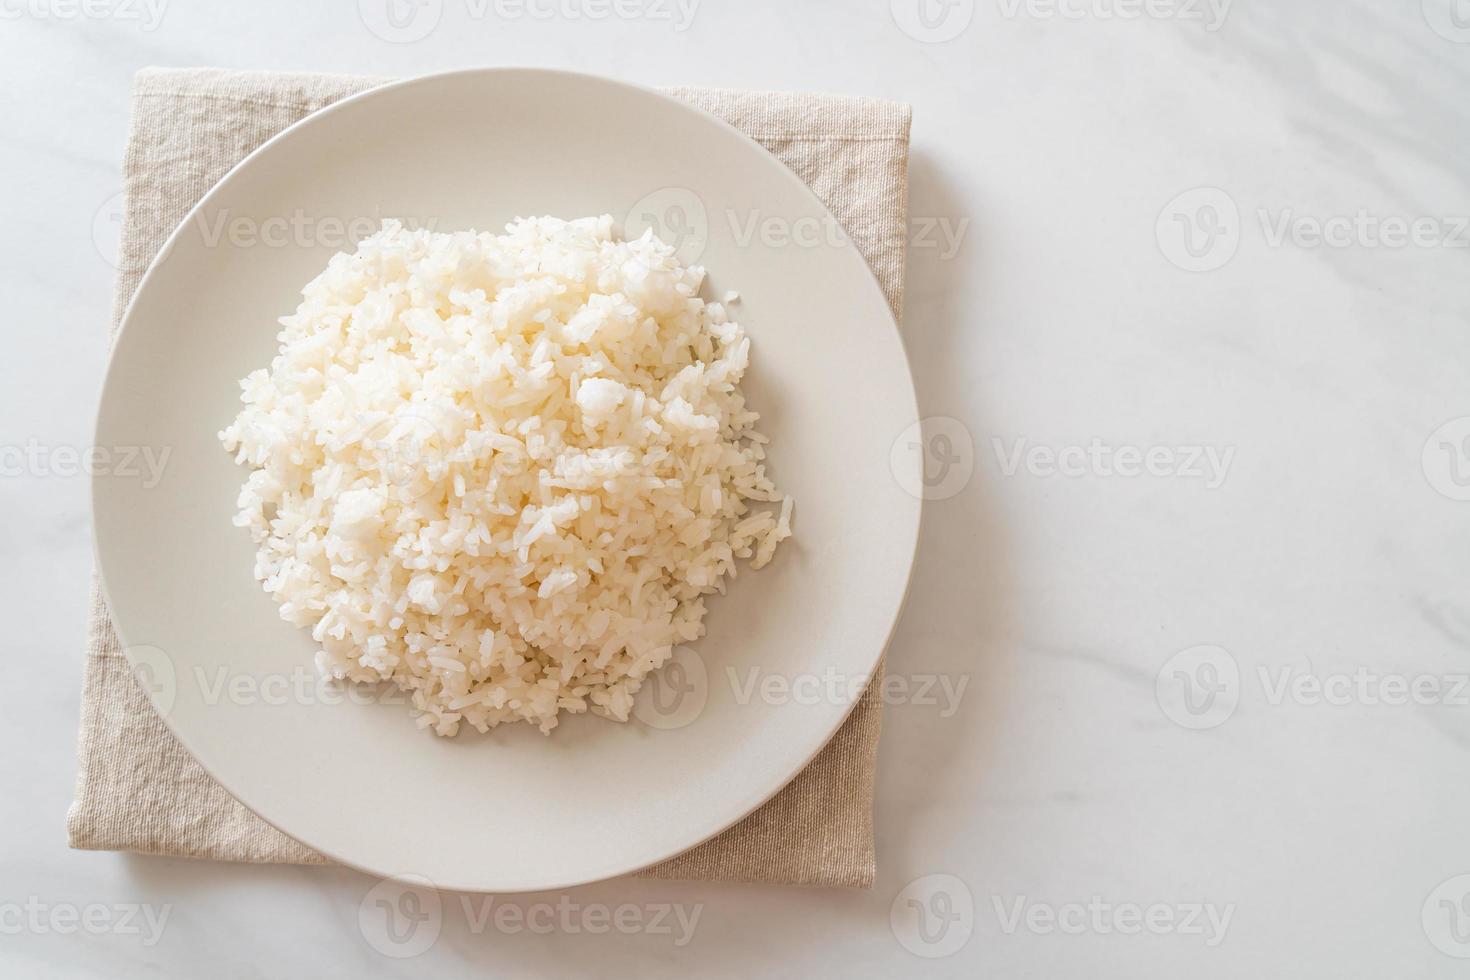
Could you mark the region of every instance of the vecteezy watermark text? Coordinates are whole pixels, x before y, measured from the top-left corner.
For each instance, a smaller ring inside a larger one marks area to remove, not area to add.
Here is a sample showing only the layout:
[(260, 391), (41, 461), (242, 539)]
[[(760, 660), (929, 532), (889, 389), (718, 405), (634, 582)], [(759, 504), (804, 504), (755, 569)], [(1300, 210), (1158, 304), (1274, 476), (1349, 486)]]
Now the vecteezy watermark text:
[(721, 674), (707, 668), (703, 656), (690, 646), (676, 646), (668, 662), (648, 676), (634, 700), (632, 715), (646, 726), (660, 730), (682, 729), (700, 718), (711, 697), (730, 697), (737, 706), (762, 705), (785, 707), (846, 706), (865, 696), (877, 698), (890, 707), (903, 706), (934, 710), (946, 720), (957, 713), (969, 683), (969, 674), (887, 672), (879, 683), (868, 675), (845, 673), (830, 667), (818, 672), (778, 673), (753, 666), (742, 668), (727, 665)]
[[(793, 219), (766, 213), (758, 209), (743, 214), (727, 209), (725, 214), (732, 240), (742, 249), (757, 243), (768, 248), (803, 248), (842, 247), (853, 239), (836, 219), (807, 216)], [(920, 217), (910, 219), (908, 245), (911, 250), (934, 251), (941, 260), (950, 260), (960, 251), (971, 223), (969, 217)]]
[(1366, 209), (1359, 209), (1351, 214), (1317, 215), (1299, 213), (1290, 207), (1280, 210), (1258, 209), (1257, 217), (1267, 245), (1273, 249), (1289, 245), (1301, 248), (1330, 248), (1399, 249), (1408, 248), (1433, 249), (1442, 248), (1457, 249), (1470, 248), (1470, 216), (1434, 215), (1407, 216), (1375, 214)]
[[(637, 21), (667, 25), (678, 34), (690, 30), (702, 0), (463, 0), (464, 14), (473, 21), (492, 19), (500, 22), (533, 21), (598, 22), (610, 20)], [(389, 43), (411, 43), (422, 40), (435, 31), (442, 20), (446, 4), (444, 0), (358, 0), (359, 18), (369, 32)]]
[(1214, 33), (1223, 27), (1235, 0), (997, 0), (1002, 16), (1007, 19), (1026, 17), (1039, 20), (1100, 21), (1168, 20), (1188, 23), (1201, 22), (1206, 32)]
[[(830, 667), (819, 673), (789, 675), (765, 671), (756, 666), (741, 670), (726, 666), (726, 675), (737, 704), (745, 705), (757, 701), (772, 705), (794, 704), (799, 705), (848, 704), (860, 697), (870, 682), (868, 677), (843, 674)], [(886, 706), (907, 705), (938, 708), (938, 717), (948, 719), (957, 712), (970, 678), (966, 675), (886, 673), (875, 692)]]
[(362, 899), (359, 906), (359, 928), (371, 947), (387, 957), (402, 959), (420, 955), (435, 945), (442, 931), (447, 908), (459, 910), (471, 935), (487, 933), (549, 935), (644, 935), (665, 938), (674, 948), (683, 948), (693, 940), (704, 908), (702, 903), (689, 904), (673, 902), (621, 903), (581, 902), (564, 893), (554, 901), (518, 901), (491, 895), (457, 895), (457, 902), (449, 903), (430, 880), (416, 875), (403, 875), (378, 882)]
[(72, 478), (83, 475), (90, 477), (102, 476), (123, 479), (141, 479), (144, 489), (154, 489), (162, 479), (171, 453), (171, 447), (133, 446), (51, 446), (32, 438), (21, 444), (0, 445), (0, 478), (15, 478), (25, 476), (45, 478)]
[(101, 21), (136, 22), (142, 31), (151, 32), (157, 29), (167, 9), (169, 0), (0, 0), (0, 20), (16, 20), (28, 17), (41, 20), (74, 21), (78, 20)]
[(150, 948), (159, 943), (173, 908), (172, 904), (119, 903), (115, 904), (93, 903), (47, 902), (34, 894), (22, 902), (0, 902), (0, 935), (44, 934), (71, 935), (75, 934), (137, 936), (144, 947)]
[(1023, 471), (1034, 477), (1147, 477), (1202, 480), (1207, 490), (1217, 489), (1224, 484), (1236, 454), (1235, 446), (1185, 445), (1111, 445), (1096, 437), (1088, 443), (1057, 446), (1034, 444), (1024, 437), (1007, 441), (995, 436), (991, 443), (1003, 476), (1014, 477)]
[(335, 679), (321, 674), (313, 665), (300, 665), (281, 672), (239, 671), (223, 663), (208, 667), (196, 664), (187, 672), (181, 672), (168, 652), (151, 645), (130, 645), (125, 649), (135, 680), (143, 691), (149, 695), (158, 714), (167, 719), (182, 690), (207, 705), (228, 704), (243, 707), (275, 708), (288, 705), (326, 706), (353, 705), (407, 705), (410, 701), (409, 694), (391, 682), (364, 683)]
[(565, 935), (618, 933), (624, 935), (666, 936), (675, 948), (683, 948), (691, 942), (703, 911), (703, 904), (666, 903), (582, 903), (562, 894), (556, 902), (537, 902), (521, 903), (492, 896), (460, 895), (460, 903), (472, 933), (479, 934), (489, 928), (508, 935), (526, 932), (538, 935), (561, 934)]
[[(1258, 207), (1253, 213), (1264, 247), (1273, 250), (1289, 248), (1343, 250), (1470, 249), (1470, 215), (1415, 215), (1378, 213), (1364, 207), (1348, 212), (1312, 214), (1291, 207), (1273, 208)], [(1173, 265), (1191, 272), (1212, 272), (1227, 265), (1242, 247), (1249, 222), (1242, 219), (1241, 210), (1233, 196), (1218, 187), (1200, 187), (1183, 192), (1166, 204), (1156, 220), (1155, 232), (1160, 251)]]
[(1233, 903), (1221, 906), (1211, 903), (1161, 903), (1111, 902), (1094, 895), (1085, 902), (1052, 903), (1039, 901), (1020, 895), (1011, 897), (992, 896), (991, 904), (1001, 931), (1008, 936), (1024, 931), (1037, 935), (1060, 933), (1066, 935), (1137, 935), (1141, 934), (1195, 936), (1202, 937), (1207, 948), (1215, 948), (1224, 941), (1236, 909)]
[(464, 0), (472, 18), (483, 19), (489, 13), (501, 20), (529, 19), (534, 20), (600, 21), (612, 19), (627, 21), (644, 21), (669, 24), (675, 32), (686, 32), (692, 25), (702, 0)]
[(1364, 665), (1322, 672), (1307, 665), (1257, 665), (1254, 690), (1244, 682), (1247, 676), (1232, 653), (1217, 645), (1202, 645), (1181, 650), (1166, 661), (1156, 675), (1156, 699), (1163, 714), (1178, 726), (1195, 730), (1213, 729), (1227, 722), (1247, 695), (1262, 707), (1343, 708), (1470, 707), (1470, 674), (1390, 671)]
[[(712, 214), (701, 197), (692, 189), (681, 187), (663, 187), (641, 197), (623, 216), (622, 227), (628, 238), (635, 238), (649, 230), (676, 251), (681, 261), (689, 265), (700, 260), (714, 232), (718, 232), (739, 248), (794, 249), (844, 248), (856, 237), (830, 214), (788, 215), (757, 208), (741, 210), (728, 208)], [(955, 258), (964, 246), (972, 220), (963, 216), (911, 216), (905, 236), (911, 252), (930, 253), (945, 261)]]
[[(381, 215), (316, 215), (299, 208), (287, 214), (262, 217), (232, 213), (229, 208), (196, 214), (194, 226), (206, 248), (215, 248), (223, 243), (238, 248), (261, 247), (275, 249), (290, 247), (302, 248), (325, 247), (336, 249), (352, 248), (381, 229), (385, 217)], [(435, 231), (438, 218), (418, 219), (411, 216), (392, 215), (405, 229)]]
[[(1209, 949), (1224, 943), (1237, 908), (1235, 903), (1114, 901), (1095, 894), (1084, 900), (1057, 903), (1039, 900), (1023, 894), (989, 895), (989, 907), (1000, 933), (1006, 937), (1025, 932), (1037, 936), (1061, 935), (1136, 936), (1142, 935), (1199, 937)], [(889, 924), (902, 947), (915, 955), (930, 959), (950, 956), (962, 949), (977, 930), (979, 914), (975, 898), (966, 882), (951, 874), (928, 874), (909, 883), (892, 899)]]

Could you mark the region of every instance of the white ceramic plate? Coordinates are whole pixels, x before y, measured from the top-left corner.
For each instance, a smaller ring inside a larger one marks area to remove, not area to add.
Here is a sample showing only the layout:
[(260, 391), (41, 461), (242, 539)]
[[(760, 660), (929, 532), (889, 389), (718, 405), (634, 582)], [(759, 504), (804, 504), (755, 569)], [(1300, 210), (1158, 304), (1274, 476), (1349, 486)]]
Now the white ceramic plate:
[[(483, 892), (559, 888), (630, 872), (677, 854), (738, 821), (791, 780), (837, 730), (879, 659), (902, 605), (917, 538), (921, 503), (900, 485), (918, 486), (919, 456), (890, 451), (917, 414), (906, 358), (886, 302), (860, 254), (849, 244), (783, 245), (780, 237), (743, 237), (752, 216), (823, 228), (834, 220), (806, 186), (756, 144), (715, 118), (652, 91), (581, 75), (534, 70), (470, 70), (386, 85), (322, 110), (260, 147), (212, 190), (165, 247), (136, 294), (110, 364), (100, 410), (97, 445), (170, 451), (161, 483), (100, 476), (93, 485), (98, 555), (115, 624), (158, 709), (187, 749), (231, 794), (282, 831), (344, 863), (380, 874), (421, 876), (441, 887)], [(739, 318), (755, 342), (745, 392), (773, 440), (770, 468), (779, 486), (796, 496), (796, 533), (766, 570), (741, 574), (712, 606), (706, 636), (671, 683), (626, 726), (587, 716), (567, 719), (550, 738), (523, 724), (441, 740), (415, 728), (403, 703), (333, 703), (313, 684), (309, 635), (284, 623), (252, 576), (253, 544), (231, 521), (243, 474), (215, 438), (238, 409), (238, 379), (271, 360), (278, 317), (295, 309), (301, 288), (342, 244), (337, 221), (394, 216), (450, 229), (498, 230), (516, 215), (626, 215), (660, 217), (665, 234), (708, 231), (702, 258), (714, 296), (739, 289)], [(802, 679), (789, 695), (768, 678)]]

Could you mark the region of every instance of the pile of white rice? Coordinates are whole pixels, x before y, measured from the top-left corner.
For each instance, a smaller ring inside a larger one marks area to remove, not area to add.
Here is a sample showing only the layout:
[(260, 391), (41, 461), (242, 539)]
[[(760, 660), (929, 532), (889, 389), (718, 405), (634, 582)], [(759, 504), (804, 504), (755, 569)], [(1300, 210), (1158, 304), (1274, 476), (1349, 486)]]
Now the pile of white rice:
[(790, 531), (791, 504), (764, 474), (764, 442), (737, 386), (750, 360), (750, 341), (721, 304), (698, 299), (705, 270), (680, 265), (670, 247), (648, 233), (634, 242), (617, 239), (610, 216), (569, 221), (546, 217), (517, 220), (504, 235), (410, 231), (390, 220), (352, 254), (336, 254), (283, 325), (278, 356), (242, 381), (244, 410), (219, 438), (251, 472), (240, 495), (236, 524), (250, 529), (259, 547), (255, 573), (289, 622), (311, 628), (319, 670), (337, 680), (394, 683), (411, 693), (420, 726), (451, 736), (463, 720), (480, 730), (524, 719), (550, 732), (564, 709), (626, 720), (642, 680), (670, 657), (673, 646), (702, 636), (706, 594), (722, 591), (739, 558), (762, 566)]

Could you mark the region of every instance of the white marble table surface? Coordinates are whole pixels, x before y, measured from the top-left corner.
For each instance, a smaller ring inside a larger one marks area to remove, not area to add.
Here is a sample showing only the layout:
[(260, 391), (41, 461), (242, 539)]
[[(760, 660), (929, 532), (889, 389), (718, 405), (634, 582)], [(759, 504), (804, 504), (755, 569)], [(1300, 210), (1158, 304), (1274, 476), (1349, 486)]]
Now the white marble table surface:
[[(843, 2), (626, 0), (600, 20), (598, 0), (421, 0), (390, 23), (381, 0), (310, 5), (281, 0), (0, 0), (0, 265), (7, 356), (0, 358), (0, 583), (12, 680), (0, 717), (0, 976), (13, 977), (539, 976), (1430, 977), (1464, 976), (1470, 942), (1470, 548), (1470, 5), (1463, 0), (925, 0)], [(646, 83), (865, 93), (913, 103), (912, 246), (905, 331), (924, 414), (933, 417), (934, 485), (911, 599), (890, 650), (890, 671), (965, 686), (956, 704), (916, 697), (888, 708), (876, 807), (880, 874), (870, 893), (628, 881), (509, 900), (508, 917), (449, 895), (438, 941), (413, 960), (381, 957), (358, 923), (371, 878), (344, 870), (219, 865), (66, 850), (62, 819), (72, 794), (90, 539), (86, 480), (65, 461), (91, 438), (112, 284), (107, 205), (119, 189), (130, 75), (144, 65), (207, 65), (397, 74), (494, 64), (570, 67)], [(584, 913), (627, 905), (699, 916), (692, 929), (590, 932)]]

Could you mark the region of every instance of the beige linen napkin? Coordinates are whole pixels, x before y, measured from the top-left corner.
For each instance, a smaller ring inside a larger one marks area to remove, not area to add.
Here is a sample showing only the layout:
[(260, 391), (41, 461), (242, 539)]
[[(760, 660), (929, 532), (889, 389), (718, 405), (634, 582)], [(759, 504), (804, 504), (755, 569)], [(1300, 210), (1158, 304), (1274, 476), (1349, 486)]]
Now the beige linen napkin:
[[(267, 824), (213, 781), (171, 735), (133, 679), (94, 578), (91, 604), (80, 736), (77, 794), (67, 819), (71, 847), (245, 862), (323, 864), (326, 858)], [(147, 266), (188, 211), (233, 165), (274, 134), (313, 111), (384, 81), (370, 78), (209, 70), (147, 69), (135, 77), (132, 124), (124, 161), (126, 204), (112, 327), (114, 334)], [(863, 98), (682, 89), (667, 92), (726, 120), (756, 140), (810, 185), (843, 224), (872, 267), (896, 315), (901, 307), (906, 236), (906, 191), (909, 107)], [(764, 806), (716, 838), (642, 873), (646, 877), (870, 887), (875, 874), (872, 812), (875, 760), (881, 720), (880, 675), (839, 732), (806, 769)]]

